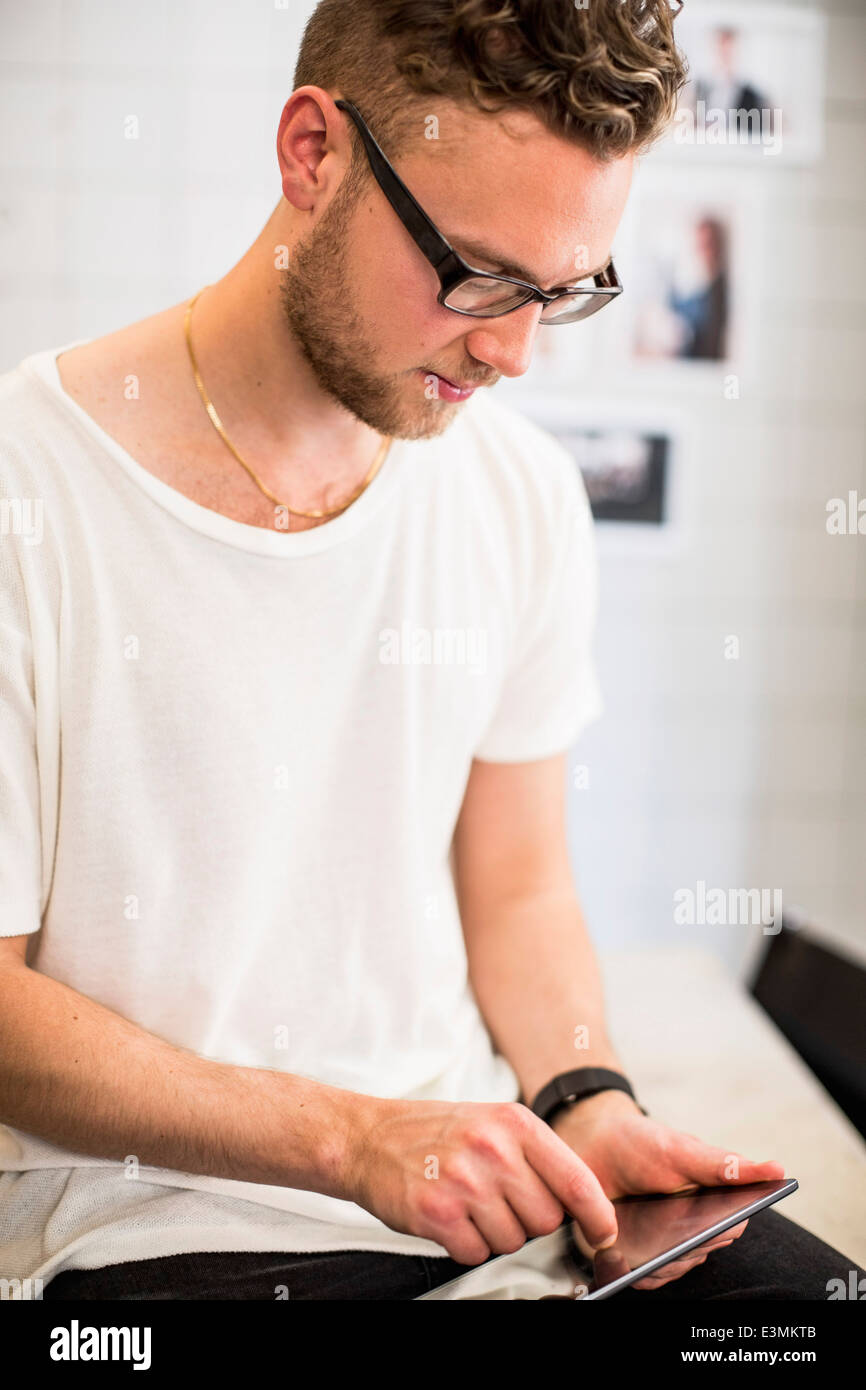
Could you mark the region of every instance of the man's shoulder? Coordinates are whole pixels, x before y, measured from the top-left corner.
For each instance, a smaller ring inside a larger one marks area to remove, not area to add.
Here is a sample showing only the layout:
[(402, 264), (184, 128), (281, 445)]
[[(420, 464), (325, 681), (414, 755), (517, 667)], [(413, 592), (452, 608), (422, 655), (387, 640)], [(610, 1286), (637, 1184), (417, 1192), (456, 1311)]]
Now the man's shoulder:
[(147, 369), (153, 382), (153, 364), (159, 362), (159, 334), (176, 309), (171, 308), (98, 336), (79, 338), (31, 353), (0, 377), (0, 438), (10, 440), (24, 427), (32, 444), (49, 443), (82, 410), (110, 431), (115, 417), (127, 400), (126, 394), (116, 392), (118, 362), (124, 363), (124, 377), (140, 377)]
[(19, 360), (17, 364), (8, 368), (0, 374), (0, 420), (5, 425), (13, 426), (22, 424), (32, 415), (39, 396), (37, 382), (32, 369), (34, 363), (45, 356), (46, 352), (35, 352)]
[(76, 418), (78, 409), (87, 409), (81, 395), (70, 392), (68, 379), (61, 382), (57, 359), (63, 356), (66, 374), (70, 375), (70, 363), (74, 364), (71, 379), (83, 384), (91, 383), (93, 394), (104, 388), (95, 364), (99, 362), (103, 343), (110, 343), (116, 333), (100, 338), (80, 338), (29, 353), (0, 375), (0, 474), (6, 481), (14, 471), (47, 477), (55, 471), (59, 461), (68, 457), (70, 447), (85, 441)]
[(27, 472), (32, 465), (50, 429), (50, 421), (54, 413), (50, 394), (44, 383), (43, 375), (52, 350), (48, 349), (35, 352), (24, 357), (15, 365), (0, 374), (0, 480), (8, 483), (22, 472)]

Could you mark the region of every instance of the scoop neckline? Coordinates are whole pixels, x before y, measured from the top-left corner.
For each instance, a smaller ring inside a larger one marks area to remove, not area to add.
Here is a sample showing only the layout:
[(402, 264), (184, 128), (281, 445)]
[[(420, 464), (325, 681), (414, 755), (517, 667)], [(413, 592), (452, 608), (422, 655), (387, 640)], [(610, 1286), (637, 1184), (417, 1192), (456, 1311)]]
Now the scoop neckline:
[(136, 485), (165, 510), (192, 529), (213, 539), (253, 553), (274, 557), (287, 558), (324, 551), (356, 534), (378, 511), (394, 490), (407, 441), (395, 438), (379, 471), (363, 493), (347, 510), (331, 520), (306, 531), (282, 532), (238, 521), (197, 503), (150, 472), (108, 433), (66, 390), (60, 377), (57, 358), (70, 349), (92, 342), (93, 338), (80, 338), (30, 355), (21, 361), (21, 368), (41, 383), (86, 432), (123, 470)]

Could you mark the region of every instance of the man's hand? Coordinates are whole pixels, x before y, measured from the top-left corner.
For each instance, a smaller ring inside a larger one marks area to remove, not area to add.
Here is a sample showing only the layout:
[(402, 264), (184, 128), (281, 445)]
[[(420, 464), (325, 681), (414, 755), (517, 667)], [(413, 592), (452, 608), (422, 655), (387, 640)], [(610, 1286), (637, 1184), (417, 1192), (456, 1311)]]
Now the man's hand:
[[(707, 1144), (696, 1137), (674, 1130), (644, 1115), (625, 1092), (607, 1091), (585, 1099), (554, 1116), (552, 1129), (589, 1165), (609, 1198), (652, 1192), (685, 1192), (700, 1186), (738, 1185), (784, 1177), (784, 1165), (774, 1161), (758, 1162)], [(709, 1251), (727, 1246), (746, 1229), (746, 1220), (634, 1284), (635, 1289), (653, 1289), (679, 1277), (706, 1260)]]
[(457, 1262), (475, 1266), (494, 1254), (517, 1252), (528, 1238), (556, 1231), (566, 1213), (576, 1219), (593, 1250), (612, 1243), (617, 1233), (615, 1210), (588, 1165), (528, 1108), (516, 1102), (499, 1104), (366, 1099), (350, 1145), (339, 1195), (360, 1204), (393, 1229), (439, 1242)]

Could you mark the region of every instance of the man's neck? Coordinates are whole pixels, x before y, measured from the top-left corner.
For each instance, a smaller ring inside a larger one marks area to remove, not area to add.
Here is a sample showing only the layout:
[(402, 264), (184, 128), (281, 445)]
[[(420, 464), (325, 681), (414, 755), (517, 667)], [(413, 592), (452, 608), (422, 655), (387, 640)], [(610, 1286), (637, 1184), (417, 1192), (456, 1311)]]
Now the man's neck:
[[(381, 437), (323, 392), (285, 322), (280, 303), (278, 278), (273, 270), (273, 246), (266, 251), (267, 229), (241, 260), (224, 278), (204, 288), (191, 313), (190, 331), (201, 380), (233, 445), (275, 495), (304, 510), (327, 510), (352, 493), (366, 475), (381, 445)], [(199, 396), (199, 408), (206, 419), (205, 407)]]
[[(235, 449), (276, 497), (303, 512), (336, 508), (362, 483), (381, 446), (381, 438), (321, 391), (281, 316), (277, 281), (255, 272), (256, 265), (273, 265), (273, 253), (266, 259), (260, 240), (223, 279), (204, 288), (191, 314), (191, 336), (202, 382)], [(60, 355), (57, 367), (66, 392), (143, 467), (196, 502), (249, 525), (276, 528), (274, 503), (261, 493), (216, 432), (196, 387), (183, 332), (187, 300), (168, 309)], [(328, 521), (291, 515), (287, 530), (308, 530)], [(138, 382), (135, 393), (127, 390), (131, 378)]]

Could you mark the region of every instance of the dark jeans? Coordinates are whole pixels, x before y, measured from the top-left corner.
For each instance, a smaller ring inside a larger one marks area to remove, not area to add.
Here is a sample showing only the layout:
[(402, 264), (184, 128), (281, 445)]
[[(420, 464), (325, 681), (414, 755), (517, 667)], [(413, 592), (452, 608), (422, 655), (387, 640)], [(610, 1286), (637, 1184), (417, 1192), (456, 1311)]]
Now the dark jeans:
[[(449, 1259), (362, 1251), (341, 1251), (333, 1253), (189, 1253), (118, 1264), (94, 1270), (61, 1271), (44, 1289), (44, 1300), (275, 1300), (282, 1285), (291, 1300), (409, 1300), (469, 1269)], [(706, 1261), (681, 1278), (652, 1291), (628, 1288), (613, 1296), (620, 1300), (828, 1300), (827, 1281), (839, 1277), (848, 1289), (850, 1271), (866, 1281), (866, 1270), (777, 1212), (766, 1209), (750, 1219), (745, 1232), (729, 1246), (710, 1253)]]

